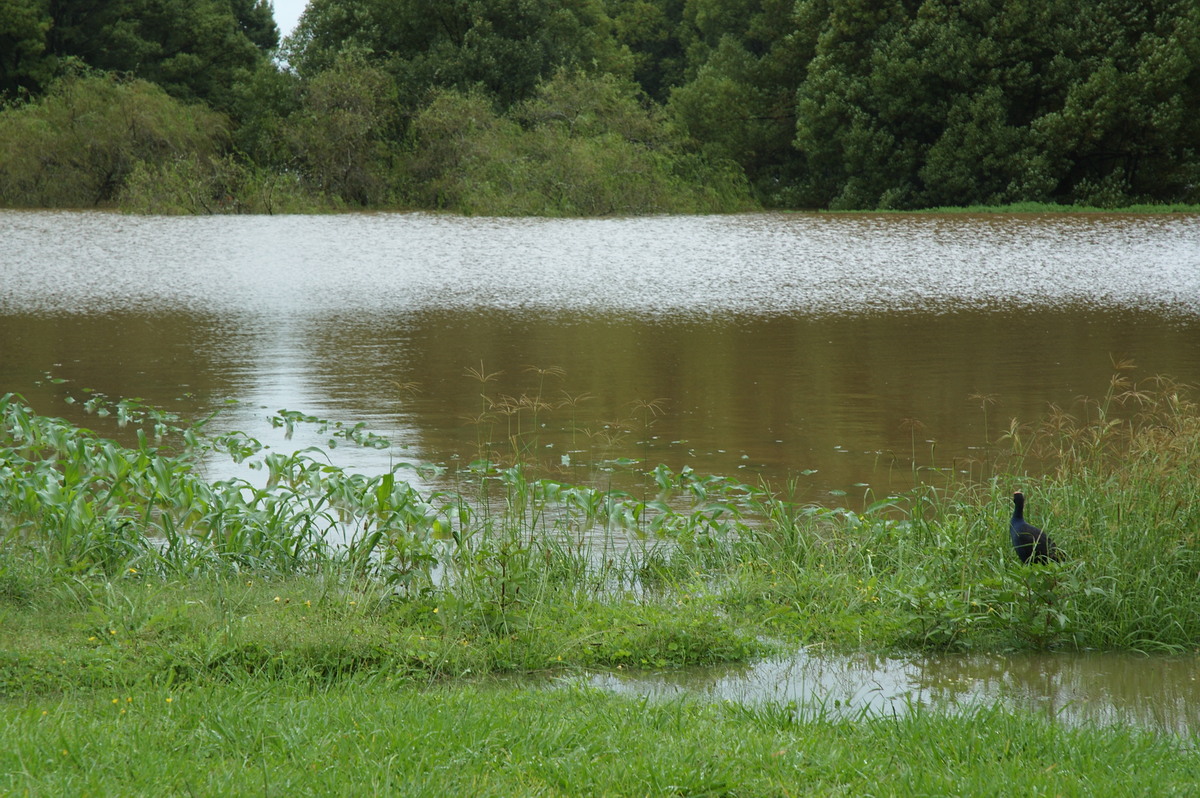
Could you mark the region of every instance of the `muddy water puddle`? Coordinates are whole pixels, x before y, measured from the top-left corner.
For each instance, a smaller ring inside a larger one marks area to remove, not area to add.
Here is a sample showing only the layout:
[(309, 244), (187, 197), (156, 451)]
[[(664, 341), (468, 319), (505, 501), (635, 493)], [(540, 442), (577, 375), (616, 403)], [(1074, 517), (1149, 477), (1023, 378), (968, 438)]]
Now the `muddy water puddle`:
[(595, 674), (588, 679), (588, 684), (618, 693), (662, 698), (689, 695), (709, 700), (793, 705), (799, 715), (820, 713), (833, 716), (904, 715), (918, 706), (950, 711), (977, 706), (1000, 706), (1036, 712), (1071, 725), (1124, 725), (1190, 737), (1200, 734), (1200, 658), (1193, 656), (1149, 656), (1127, 653), (1038, 653), (895, 656), (868, 654), (836, 655), (802, 648), (793, 655), (773, 658), (750, 665), (647, 674)]

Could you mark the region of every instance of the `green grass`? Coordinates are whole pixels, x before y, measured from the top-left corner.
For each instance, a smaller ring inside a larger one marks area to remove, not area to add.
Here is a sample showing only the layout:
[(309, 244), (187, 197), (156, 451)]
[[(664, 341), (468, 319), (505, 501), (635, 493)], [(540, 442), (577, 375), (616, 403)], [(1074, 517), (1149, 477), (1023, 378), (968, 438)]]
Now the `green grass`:
[(350, 680), (322, 688), (247, 680), (200, 688), (142, 688), (5, 700), (0, 715), (0, 791), (6, 794), (141, 795), (757, 795), (1189, 795), (1200, 776), (1200, 758), (1168, 740), (1128, 731), (1064, 728), (1031, 716), (986, 709), (948, 716), (916, 710), (903, 718), (832, 719), (818, 713), (802, 719), (786, 708), (631, 700), (576, 687), (548, 688), (474, 684), (420, 689), (382, 679)]
[(457, 601), (449, 593), (402, 601), (379, 588), (325, 579), (294, 576), (275, 580), (237, 579), (211, 576), (169, 581), (128, 579), (115, 583), (74, 582), (48, 588), (18, 604), (1, 604), (0, 695), (48, 694), (75, 689), (129, 689), (138, 685), (213, 684), (249, 677), (325, 685), (360, 674), (427, 683), (480, 674), (560, 672), (580, 668), (657, 668), (744, 661), (768, 649), (746, 630), (737, 627), (712, 598), (679, 599), (672, 605), (611, 596), (607, 601), (563, 592), (548, 600), (511, 609), (500, 621)]
[[(660, 468), (647, 475), (658, 491), (653, 500), (542, 479), (520, 462), (501, 467), (490, 452), (458, 474), (459, 492), (417, 492), (398, 470), (371, 478), (342, 471), (310, 453), (278, 455), (240, 434), (222, 436), (135, 402), (88, 398), (88, 409), (126, 424), (126, 445), (35, 412), (12, 394), (0, 400), (0, 530), (0, 794), (640, 794), (737, 795), (850, 794), (1190, 794), (1200, 766), (1175, 738), (1120, 729), (1072, 728), (996, 707), (945, 715), (917, 708), (902, 717), (844, 719), (817, 709), (638, 701), (555, 684), (585, 670), (657, 669), (746, 661), (807, 641), (840, 648), (961, 649), (1102, 648), (1185, 653), (1200, 641), (1200, 413), (1184, 388), (1161, 379), (1135, 383), (1122, 368), (1107, 395), (1072, 414), (1054, 411), (1034, 425), (1013, 421), (969, 479), (929, 470), (925, 486), (859, 510), (798, 505), (761, 486)], [(1017, 486), (1031, 497), (1030, 513), (1068, 554), (1066, 562), (1023, 568), (1007, 544), (1006, 522)], [(259, 463), (267, 485), (203, 479), (201, 457)], [(349, 444), (386, 445), (368, 430), (281, 412), (279, 426), (311, 424)], [(352, 533), (353, 546), (337, 549), (324, 541), (330, 528)]]
[[(1035, 426), (1013, 421), (972, 480), (930, 471), (927, 485), (857, 511), (797, 505), (764, 488), (660, 467), (649, 475), (658, 493), (652, 500), (539, 478), (525, 465), (499, 467), (488, 456), (458, 474), (461, 491), (420, 493), (404, 481), (404, 469), (370, 478), (340, 470), (313, 453), (274, 454), (242, 435), (208, 437), (201, 428), (132, 403), (88, 402), (142, 429), (128, 447), (56, 419), (40, 417), (12, 395), (0, 402), (5, 421), (0, 512), (8, 531), (0, 555), (0, 608), (29, 606), (66, 627), (83, 623), (77, 615), (127, 615), (119, 629), (135, 630), (147, 619), (194, 617), (201, 628), (222, 627), (244, 581), (275, 592), (239, 599), (256, 618), (278, 595), (291, 612), (310, 601), (338, 627), (348, 606), (370, 607), (387, 628), (429, 636), (432, 616), (446, 636), (485, 640), (486, 657), (460, 666), (475, 671), (544, 669), (551, 654), (573, 664), (678, 664), (749, 657), (761, 649), (744, 641), (758, 637), (859, 647), (934, 649), (1092, 648), (1182, 652), (1194, 650), (1200, 628), (1200, 414), (1183, 387), (1160, 379), (1135, 384), (1123, 369), (1107, 395), (1072, 414), (1054, 410)], [(1030, 514), (1068, 554), (1064, 563), (1019, 568), (1006, 539), (1012, 491), (1019, 486), (1030, 496)], [(209, 483), (199, 474), (198, 457), (222, 456), (258, 462), (269, 478), (264, 488), (237, 479)], [(313, 424), (359, 445), (383, 445), (368, 431), (283, 412), (280, 425)], [(506, 636), (542, 626), (562, 635), (547, 650), (511, 649)], [(620, 644), (595, 641), (598, 625), (655, 630), (653, 635), (628, 634)], [(351, 535), (353, 545), (336, 549), (325, 542), (331, 529)], [(702, 642), (680, 637), (690, 627), (713, 632)], [(182, 610), (177, 598), (191, 591), (195, 602)]]

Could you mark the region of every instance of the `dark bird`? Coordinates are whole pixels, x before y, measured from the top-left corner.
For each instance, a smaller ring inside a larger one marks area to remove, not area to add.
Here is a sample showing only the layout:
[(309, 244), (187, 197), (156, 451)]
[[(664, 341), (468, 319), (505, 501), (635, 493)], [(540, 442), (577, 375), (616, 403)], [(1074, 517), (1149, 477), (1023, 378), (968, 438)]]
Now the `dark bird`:
[(1013, 547), (1023, 563), (1045, 563), (1050, 560), (1061, 561), (1062, 554), (1050, 538), (1040, 529), (1026, 522), (1023, 515), (1025, 500), (1024, 494), (1018, 491), (1013, 496), (1015, 507), (1010, 523), (1010, 534)]

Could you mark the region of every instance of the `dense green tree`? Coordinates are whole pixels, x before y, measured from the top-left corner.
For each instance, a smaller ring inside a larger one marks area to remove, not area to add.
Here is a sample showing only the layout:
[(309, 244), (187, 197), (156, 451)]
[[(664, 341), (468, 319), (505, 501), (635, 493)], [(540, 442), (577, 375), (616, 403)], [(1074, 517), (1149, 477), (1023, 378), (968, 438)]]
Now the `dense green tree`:
[(408, 198), (418, 206), (438, 209), (453, 208), (470, 212), (482, 204), (470, 194), (489, 189), (475, 174), (482, 164), (497, 160), (513, 162), (509, 152), (500, 144), (517, 138), (521, 132), (517, 123), (498, 115), (491, 99), (478, 89), (466, 93), (444, 88), (435, 92), (431, 100), (414, 118), (410, 130), (412, 144), (406, 169), (412, 180)]
[(1082, 201), (1115, 204), (1143, 198), (1187, 198), (1189, 180), (1194, 183), (1200, 113), (1200, 11), (1193, 1), (1091, 0), (1082, 4), (1060, 0), (928, 0), (921, 2), (894, 0), (802, 0), (797, 6), (799, 30), (812, 54), (797, 95), (796, 144), (805, 159), (804, 196), (808, 204), (836, 207), (899, 207), (1027, 201)]
[(51, 82), (57, 63), (52, 53), (47, 52), (46, 39), (52, 23), (49, 11), (49, 0), (0, 0), (0, 101), (6, 96), (14, 96), (21, 91), (37, 91)]
[(280, 44), (280, 32), (275, 20), (272, 0), (230, 0), (232, 11), (243, 34), (262, 51), (274, 50)]
[(682, 36), (687, 41), (689, 80), (671, 91), (669, 107), (674, 118), (705, 152), (716, 158), (736, 160), (749, 175), (760, 196), (773, 204), (790, 205), (789, 192), (797, 180), (801, 162), (792, 144), (795, 133), (795, 95), (804, 73), (804, 58), (794, 35), (793, 0), (754, 0), (734, 3), (720, 0), (688, 0)]
[(453, 88), (464, 92), (478, 85), (507, 107), (531, 95), (538, 82), (563, 67), (628, 74), (632, 60), (611, 36), (611, 23), (600, 0), (311, 0), (286, 51), (289, 62), (308, 78), (329, 67), (342, 51), (355, 53), (388, 70), (395, 77), (400, 103), (409, 108), (424, 104), (432, 88)]
[(272, 61), (261, 61), (253, 70), (242, 73), (232, 86), (227, 111), (236, 124), (232, 132), (233, 147), (239, 155), (260, 166), (287, 172), (295, 166), (295, 154), (288, 140), (287, 119), (301, 110), (304, 97), (304, 83), (294, 71), (284, 69)]
[[(809, 59), (798, 91), (796, 144), (805, 157), (807, 195), (801, 200), (817, 205), (834, 205), (835, 196), (846, 207), (859, 202), (859, 185), (892, 186), (906, 171), (896, 162), (904, 157), (903, 144), (885, 124), (878, 124), (878, 109), (862, 107), (861, 97), (871, 96), (872, 64), (877, 61), (885, 40), (901, 28), (910, 11), (898, 0), (853, 0), (844, 3), (831, 0), (801, 0), (797, 4), (797, 30)], [(896, 105), (904, 122), (910, 118), (902, 101)]]
[(20, 5), (40, 5), (46, 9), (50, 23), (44, 32), (43, 52), (59, 59), (73, 58), (92, 68), (132, 74), (160, 85), (172, 95), (185, 100), (201, 99), (218, 108), (227, 107), (230, 89), (242, 71), (252, 69), (279, 40), (269, 0), (48, 0), (44, 3), (34, 3), (29, 0), (3, 0)]
[(1191, 198), (1200, 198), (1200, 43), (1200, 4), (1186, 0), (1157, 0), (1137, 2), (1130, 0), (1097, 0), (1086, 13), (1072, 15), (1077, 52), (1062, 104), (1032, 122), (1039, 143), (1064, 158), (1070, 167), (1062, 184), (1077, 198), (1107, 205), (1148, 196), (1183, 197), (1191, 184)]
[(684, 84), (687, 71), (686, 49), (682, 38), (685, 0), (607, 0), (606, 7), (613, 24), (612, 30), (617, 42), (630, 51), (632, 58), (632, 75), (649, 97), (659, 102), (667, 102), (671, 88)]
[[(1200, 5), (1194, 0), (431, 0), (311, 0), (296, 33), (272, 61), (278, 35), (269, 0), (0, 0), (0, 97), (12, 106), (0, 115), (1, 144), (9, 197), (41, 196), (54, 203), (106, 201), (134, 168), (139, 206), (209, 207), (216, 194), (257, 197), (237, 207), (302, 207), (306, 190), (323, 202), (367, 204), (396, 201), (478, 212), (585, 214), (745, 206), (745, 181), (761, 201), (786, 207), (893, 208), (1041, 201), (1111, 205), (1143, 200), (1200, 201)], [(163, 105), (148, 85), (76, 75), (81, 68), (143, 78), (186, 103), (202, 102), (228, 116), (228, 127), (186, 104), (133, 113), (133, 118), (178, 120), (192, 113), (197, 128), (222, 130), (187, 144), (138, 148), (127, 141), (96, 149), (116, 165), (96, 183), (80, 176), (106, 172), (69, 151), (50, 118), (92, 131), (81, 92), (91, 90), (126, 113)], [(56, 153), (40, 167), (20, 150)], [(36, 103), (61, 74), (76, 76)], [(58, 179), (73, 187), (56, 194), (49, 186)], [(175, 152), (176, 162), (157, 160), (156, 152)], [(208, 187), (188, 193), (189, 180)]]

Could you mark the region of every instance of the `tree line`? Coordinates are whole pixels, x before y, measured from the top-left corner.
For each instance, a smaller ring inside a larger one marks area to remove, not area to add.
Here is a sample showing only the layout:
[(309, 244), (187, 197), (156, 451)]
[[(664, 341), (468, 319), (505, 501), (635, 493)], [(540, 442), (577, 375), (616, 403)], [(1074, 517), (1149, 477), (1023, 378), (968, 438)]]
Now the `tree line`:
[(4, 0), (0, 7), (0, 203), (7, 206), (89, 206), (108, 203), (150, 212), (272, 212), (344, 207), (410, 207), (488, 214), (586, 215), (723, 211), (753, 208), (897, 209), (1038, 202), (1099, 206), (1200, 201), (1200, 4), (1184, 0), (311, 0), (294, 34), (281, 42), (269, 0)]

